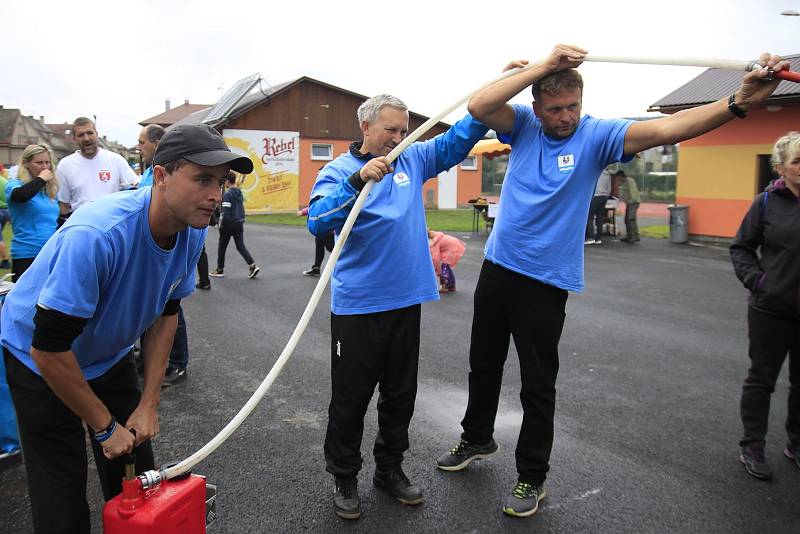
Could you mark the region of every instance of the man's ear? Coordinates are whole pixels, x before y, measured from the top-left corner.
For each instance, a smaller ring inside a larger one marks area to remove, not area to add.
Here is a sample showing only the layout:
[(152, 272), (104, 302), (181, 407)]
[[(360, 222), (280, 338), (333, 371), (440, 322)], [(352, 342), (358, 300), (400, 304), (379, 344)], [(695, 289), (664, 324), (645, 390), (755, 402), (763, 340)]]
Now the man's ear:
[(366, 138), (369, 127), (369, 123), (366, 121), (362, 121), (360, 125), (360, 128), (362, 133)]
[(163, 166), (159, 165), (155, 165), (153, 171), (153, 185), (159, 185), (163, 184), (165, 179), (167, 175), (167, 172)]
[(538, 108), (537, 103), (534, 99), (532, 102), (532, 104), (533, 112), (537, 118), (541, 118), (540, 114), (540, 110)]

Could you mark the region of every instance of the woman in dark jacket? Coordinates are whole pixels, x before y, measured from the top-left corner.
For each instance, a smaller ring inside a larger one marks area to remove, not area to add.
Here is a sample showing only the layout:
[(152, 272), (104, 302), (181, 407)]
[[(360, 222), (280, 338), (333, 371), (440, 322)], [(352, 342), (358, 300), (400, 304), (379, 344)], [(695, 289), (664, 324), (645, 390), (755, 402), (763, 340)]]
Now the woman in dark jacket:
[(764, 453), (770, 402), (781, 367), (788, 354), (790, 383), (786, 427), (788, 441), (783, 454), (800, 468), (800, 133), (791, 132), (777, 140), (773, 149), (771, 162), (779, 178), (754, 200), (730, 248), (735, 273), (750, 292), (748, 315), (749, 353), (751, 365), (742, 389), (741, 412), (744, 434), (740, 442), (741, 449), (740, 460), (749, 474), (759, 479), (770, 480), (772, 473)]

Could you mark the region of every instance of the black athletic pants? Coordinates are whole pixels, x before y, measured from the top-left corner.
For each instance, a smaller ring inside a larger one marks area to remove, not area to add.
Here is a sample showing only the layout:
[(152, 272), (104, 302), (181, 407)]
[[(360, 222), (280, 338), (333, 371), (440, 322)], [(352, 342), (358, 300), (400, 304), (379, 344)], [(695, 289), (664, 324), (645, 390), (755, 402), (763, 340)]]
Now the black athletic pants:
[(324, 258), (324, 254), (326, 249), (331, 252), (334, 246), (334, 233), (330, 233), (322, 237), (315, 236), (315, 258), (312, 267), (315, 268), (320, 268)]
[[(3, 347), (8, 383), (17, 414), (21, 444), (25, 461), (34, 529), (36, 533), (90, 533), (90, 513), (86, 497), (87, 470), (86, 434), (82, 421), (55, 394), (41, 377), (31, 371)], [(140, 397), (133, 357), (129, 354), (102, 376), (89, 381), (91, 388), (108, 408), (120, 424), (124, 424), (138, 404)], [(121, 459), (107, 460), (98, 442), (90, 438), (95, 461), (104, 496), (107, 501), (121, 492), (121, 484), (124, 474), (124, 464)], [(135, 449), (137, 473), (153, 469), (154, 461), (151, 443), (147, 441)]]
[(789, 361), (789, 378), (788, 413), (785, 426), (788, 440), (793, 446), (800, 446), (800, 318), (771, 315), (748, 307), (749, 354), (751, 361), (751, 365), (743, 385), (740, 405), (744, 434), (740, 442), (741, 446), (757, 445), (764, 446), (767, 433), (771, 394), (774, 392), (777, 379), (784, 361), (788, 353)]
[(224, 222), (220, 224), (219, 231), (218, 253), (217, 262), (217, 267), (220, 271), (224, 269), (226, 251), (231, 237), (233, 237), (236, 249), (248, 265), (252, 265), (254, 260), (244, 243), (243, 233), (244, 223), (226, 223)]
[(509, 270), (486, 260), (483, 265), (475, 292), (470, 354), (469, 393), (468, 405), (462, 424), (463, 429), (462, 440), (484, 445), (492, 439), (502, 381), (503, 369), (507, 357), (510, 336), (513, 336), (519, 357), (522, 387), (520, 397), (523, 409), (523, 419), (516, 450), (516, 459), (519, 481), (540, 485), (546, 478), (553, 439), (553, 424), (556, 391), (555, 387), (559, 364), (558, 346), (564, 323), (567, 291), (540, 282), (521, 274)]
[(197, 268), (199, 280), (199, 284), (205, 287), (210, 285), (208, 258), (204, 244), (198, 260)]
[(332, 394), (329, 410), (329, 418), (324, 448), (327, 472), (339, 477), (356, 477), (362, 465), (361, 446), (365, 414), (377, 385), (379, 392), (377, 406), (379, 427), (373, 451), (377, 467), (386, 470), (399, 467), (403, 460), (403, 453), (409, 448), (408, 427), (413, 413), (416, 394), (420, 335), (420, 304), (408, 307), (384, 312), (356, 315), (331, 315), (331, 362)]

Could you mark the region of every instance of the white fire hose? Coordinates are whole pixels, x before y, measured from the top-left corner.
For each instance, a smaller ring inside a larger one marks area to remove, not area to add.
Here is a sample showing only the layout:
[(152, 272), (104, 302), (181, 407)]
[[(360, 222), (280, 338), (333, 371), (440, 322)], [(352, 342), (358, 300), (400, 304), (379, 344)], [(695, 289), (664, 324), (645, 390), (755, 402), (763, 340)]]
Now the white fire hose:
[[(255, 408), (270, 388), (293, 353), (311, 318), (330, 278), (336, 262), (356, 220), (375, 183), (370, 180), (359, 194), (346, 220), (328, 260), (308, 303), (298, 323), (284, 349), (268, 374), (247, 402), (227, 425), (208, 443), (189, 457), (177, 464), (159, 473), (150, 471), (143, 475), (155, 485), (159, 479), (170, 479), (187, 472), (213, 452), (239, 427)], [(687, 66), (691, 66), (748, 71), (758, 67), (757, 62), (706, 58), (674, 58), (603, 56), (587, 54), (583, 61), (618, 63)], [(412, 143), (416, 141), (432, 127), (471, 98), (474, 94), (503, 79), (533, 68), (541, 62), (532, 63), (522, 68), (512, 69), (486, 83), (455, 102), (437, 115), (426, 121), (388, 154), (387, 159), (392, 163)], [(785, 71), (775, 73), (776, 77), (800, 82), (800, 73)]]

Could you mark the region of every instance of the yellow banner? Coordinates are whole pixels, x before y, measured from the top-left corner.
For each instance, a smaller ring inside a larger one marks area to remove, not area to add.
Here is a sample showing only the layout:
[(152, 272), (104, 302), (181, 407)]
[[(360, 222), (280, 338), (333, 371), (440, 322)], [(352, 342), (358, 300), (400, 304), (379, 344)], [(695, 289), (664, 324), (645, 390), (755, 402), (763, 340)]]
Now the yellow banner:
[(254, 165), (254, 172), (245, 176), (240, 186), (245, 197), (245, 209), (250, 212), (295, 211), (299, 204), (299, 133), (255, 130), (226, 129), (223, 133), (226, 143), (233, 152), (249, 157)]

